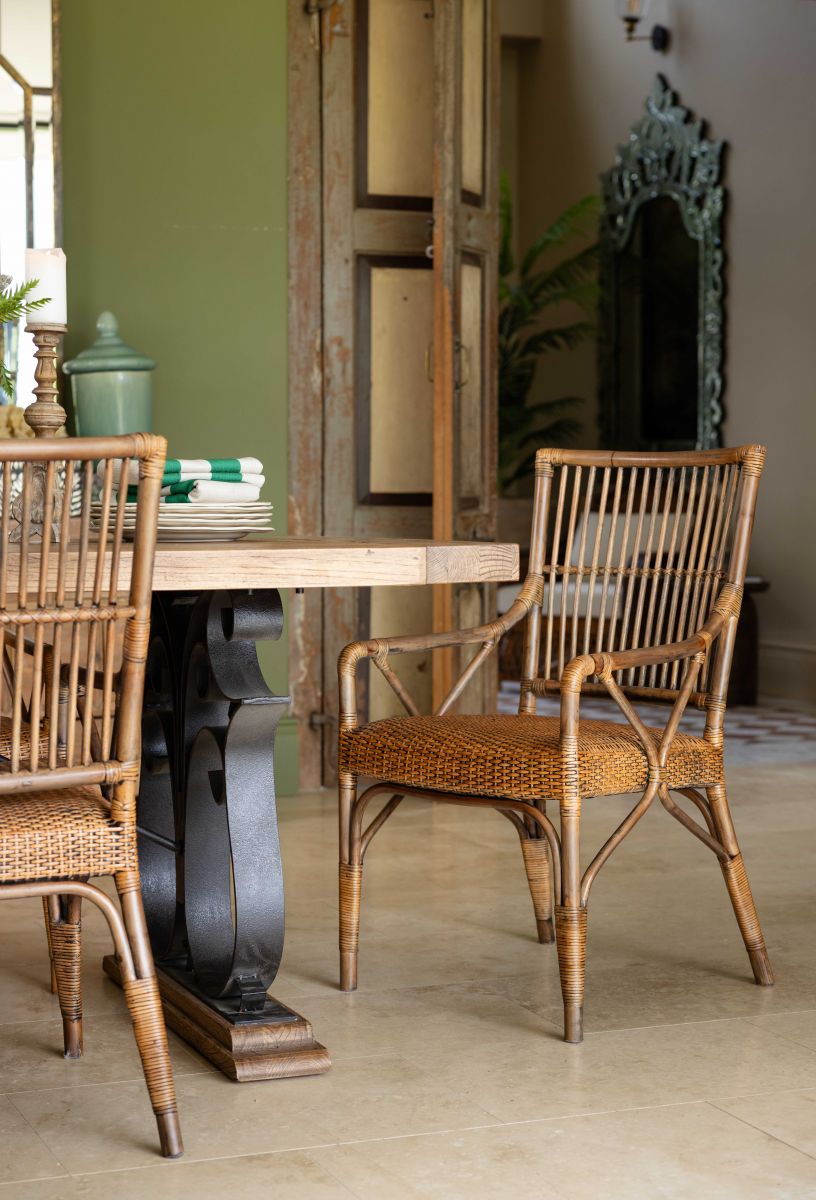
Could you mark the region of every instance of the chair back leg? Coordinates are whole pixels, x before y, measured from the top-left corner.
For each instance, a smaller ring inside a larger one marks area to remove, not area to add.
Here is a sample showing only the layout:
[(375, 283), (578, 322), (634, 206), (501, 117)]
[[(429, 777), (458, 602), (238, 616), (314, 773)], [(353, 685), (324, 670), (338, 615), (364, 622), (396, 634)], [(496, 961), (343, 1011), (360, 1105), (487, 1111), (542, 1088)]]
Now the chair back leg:
[(50, 990), (52, 994), (57, 995), (57, 983), (53, 960), (53, 951), (51, 939), (51, 919), (49, 909), (49, 897), (42, 896), (42, 901), (44, 920), (50, 967)]
[(545, 837), (533, 837), (527, 836), (521, 838), (522, 854), (533, 905), (539, 942), (543, 944), (552, 943), (555, 937), (553, 923), (553, 885), (548, 842)]
[(81, 972), (81, 897), (74, 895), (48, 897), (46, 901), (49, 920), (51, 959), (63, 1024), (64, 1056), (71, 1059), (82, 1057), (83, 1047)]

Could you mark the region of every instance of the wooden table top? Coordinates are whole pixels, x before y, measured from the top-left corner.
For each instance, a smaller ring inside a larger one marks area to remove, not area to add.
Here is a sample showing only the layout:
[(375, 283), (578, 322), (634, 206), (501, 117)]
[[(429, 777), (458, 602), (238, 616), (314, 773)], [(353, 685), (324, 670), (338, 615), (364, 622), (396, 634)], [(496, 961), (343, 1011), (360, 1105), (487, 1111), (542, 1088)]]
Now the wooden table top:
[[(258, 587), (305, 588), (505, 581), (518, 579), (519, 557), (518, 545), (503, 543), (459, 542), (448, 543), (409, 539), (373, 540), (280, 537), (251, 539), (220, 543), (158, 543), (156, 552), (153, 585), (156, 591)], [(130, 570), (127, 548), (123, 548), (123, 575)]]

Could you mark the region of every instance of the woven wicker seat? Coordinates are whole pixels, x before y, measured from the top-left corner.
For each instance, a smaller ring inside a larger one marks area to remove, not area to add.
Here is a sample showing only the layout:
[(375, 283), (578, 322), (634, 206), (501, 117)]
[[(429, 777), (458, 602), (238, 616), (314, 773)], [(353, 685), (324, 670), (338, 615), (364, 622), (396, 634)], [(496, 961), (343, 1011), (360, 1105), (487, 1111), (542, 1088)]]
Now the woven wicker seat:
[[(518, 834), (540, 942), (557, 941), (566, 1041), (582, 1041), (588, 897), (597, 874), (655, 800), (717, 856), (757, 983), (771, 984), (773, 976), (729, 809), (723, 765), (725, 700), (764, 448), (746, 445), (737, 449), (674, 453), (639, 453), (542, 450), (538, 452), (528, 575), (511, 609), (489, 624), (459, 631), (375, 639), (346, 646), (339, 660), (340, 942), (341, 988), (356, 987), (364, 858), (374, 837), (406, 797), (417, 795), (443, 803), (493, 808), (509, 819)], [(509, 630), (524, 623), (519, 715), (471, 715), (457, 711), (475, 674)], [(434, 650), (446, 652), (462, 672), (434, 716), (424, 716), (402, 682), (394, 660), (402, 653)], [(588, 861), (582, 862), (581, 805), (595, 796), (641, 793), (628, 814)], [(367, 659), (383, 676), (409, 715), (364, 723), (357, 712), (357, 665)], [(581, 719), (581, 697), (600, 693), (616, 703), (621, 717), (615, 721)], [(689, 735), (679, 727), (688, 704), (706, 711), (703, 737)], [(559, 718), (537, 715), (539, 697), (559, 696)], [(376, 816), (366, 815), (373, 800), (387, 796)], [(557, 804), (559, 826), (548, 816), (547, 803)], [(359, 795), (358, 779), (373, 780)], [(640, 703), (652, 706), (647, 720)], [(692, 815), (677, 797), (697, 809)]]
[[(178, 1157), (182, 1145), (163, 1014), (142, 903), (136, 841), (136, 788), (140, 758), (140, 725), (147, 651), (156, 524), (166, 446), (163, 439), (137, 434), (112, 439), (63, 439), (0, 442), (0, 709), (0, 898), (43, 897), (52, 976), (62, 1015), (65, 1057), (80, 1058), (83, 1048), (81, 973), (81, 902), (86, 899), (102, 910), (112, 934), (124, 992), (165, 1157)], [(137, 512), (129, 587), (120, 577), (130, 464), (139, 464)], [(116, 886), (116, 899), (90, 881), (95, 876), (110, 877)], [(95, 507), (97, 468), (105, 478)]]
[[(413, 788), (511, 798), (534, 802), (541, 799), (559, 800), (564, 788), (558, 718), (540, 716), (480, 715), (387, 718), (342, 735), (339, 756), (341, 770)], [(578, 789), (582, 798), (643, 791), (648, 781), (648, 762), (641, 743), (631, 727), (618, 721), (581, 721), (578, 746)], [(670, 748), (665, 775), (669, 788), (679, 788), (723, 782), (722, 750), (703, 739), (679, 733)], [(659, 745), (661, 730), (650, 730)]]
[(136, 840), (134, 827), (111, 821), (109, 807), (98, 787), (92, 786), (39, 792), (32, 795), (0, 797), (0, 882), (65, 878), (78, 875), (113, 875), (121, 871), (132, 870), (136, 865)]

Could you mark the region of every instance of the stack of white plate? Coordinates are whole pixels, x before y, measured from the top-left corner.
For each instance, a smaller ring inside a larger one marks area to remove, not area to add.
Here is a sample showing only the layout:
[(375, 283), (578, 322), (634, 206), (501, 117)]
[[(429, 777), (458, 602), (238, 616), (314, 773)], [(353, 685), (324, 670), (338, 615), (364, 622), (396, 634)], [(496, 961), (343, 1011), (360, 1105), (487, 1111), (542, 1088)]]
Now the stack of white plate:
[[(190, 503), (160, 504), (158, 519), (158, 541), (234, 541), (254, 532), (271, 533), (272, 505), (265, 501), (252, 502), (235, 502), (231, 504), (203, 503)], [(136, 516), (136, 503), (128, 502), (125, 506), (123, 533), (126, 539), (131, 540), (135, 532)], [(92, 518), (95, 526), (99, 526), (102, 519), (102, 507), (100, 502), (92, 502)], [(109, 514), (109, 526), (113, 525), (116, 515), (116, 504), (112, 502)]]

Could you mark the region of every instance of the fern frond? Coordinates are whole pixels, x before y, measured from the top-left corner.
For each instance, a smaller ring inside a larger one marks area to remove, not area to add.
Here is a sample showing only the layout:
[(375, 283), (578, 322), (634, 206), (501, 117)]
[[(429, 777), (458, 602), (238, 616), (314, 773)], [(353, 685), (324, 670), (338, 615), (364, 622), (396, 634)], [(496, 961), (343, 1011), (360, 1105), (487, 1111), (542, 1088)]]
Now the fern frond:
[(542, 254), (549, 249), (560, 246), (578, 237), (596, 235), (600, 208), (600, 198), (595, 195), (590, 195), (577, 202), (557, 218), (533, 243), (522, 260), (521, 271), (523, 275), (529, 274)]
[(0, 361), (0, 389), (10, 401), (13, 399), (14, 391), (14, 380), (4, 362)]
[(595, 333), (596, 328), (593, 322), (584, 321), (574, 323), (570, 325), (541, 330), (531, 335), (521, 344), (521, 352), (525, 355), (533, 355), (538, 356), (549, 350), (572, 349), (584, 342)]
[(51, 298), (44, 297), (34, 300), (26, 299), (39, 284), (39, 280), (29, 280), (13, 289), (9, 287), (0, 291), (0, 323), (13, 322), (19, 321), (23, 317), (49, 303)]

